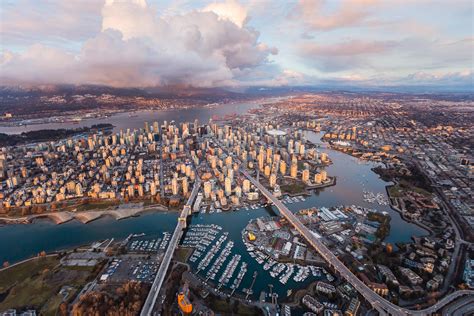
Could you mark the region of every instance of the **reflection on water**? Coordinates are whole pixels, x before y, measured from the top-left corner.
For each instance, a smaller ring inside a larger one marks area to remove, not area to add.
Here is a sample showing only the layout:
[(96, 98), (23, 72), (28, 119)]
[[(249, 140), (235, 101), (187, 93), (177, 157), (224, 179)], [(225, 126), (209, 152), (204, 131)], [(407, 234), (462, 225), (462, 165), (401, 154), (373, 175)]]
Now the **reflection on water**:
[(11, 263), (33, 256), (43, 250), (47, 252), (83, 245), (99, 240), (110, 238), (122, 239), (126, 238), (129, 234), (142, 232), (148, 235), (158, 235), (165, 231), (172, 231), (176, 224), (177, 213), (151, 213), (122, 220), (116, 220), (110, 217), (105, 217), (89, 223), (85, 224), (78, 221), (73, 221), (58, 225), (47, 219), (40, 219), (31, 224), (26, 225), (20, 224), (0, 227), (0, 262), (8, 261)]
[[(0, 133), (13, 134), (18, 134), (24, 132), (45, 129), (68, 129), (94, 125), (97, 124), (109, 123), (115, 126), (114, 133), (122, 130), (143, 128), (145, 121), (151, 122), (156, 121), (162, 122), (167, 121), (169, 122), (173, 120), (178, 123), (183, 122), (193, 122), (196, 118), (200, 122), (208, 122), (210, 118), (214, 115), (220, 116), (230, 114), (242, 114), (253, 108), (256, 108), (260, 103), (256, 101), (251, 102), (237, 102), (217, 105), (211, 108), (206, 107), (185, 109), (155, 110), (144, 110), (132, 112), (117, 113), (107, 118), (101, 119), (95, 118), (80, 120), (76, 125), (69, 122), (58, 122), (43, 124), (39, 124), (16, 126), (0, 126)], [(272, 100), (265, 100), (266, 103)]]
[[(327, 152), (333, 161), (332, 165), (326, 168), (329, 175), (338, 177), (336, 186), (329, 187), (318, 190), (309, 197), (305, 197), (305, 201), (287, 204), (288, 208), (293, 211), (311, 207), (347, 205), (356, 205), (388, 212), (391, 217), (391, 233), (385, 240), (392, 243), (401, 242), (409, 242), (412, 236), (426, 235), (426, 231), (415, 225), (404, 221), (397, 212), (393, 210), (387, 205), (372, 204), (364, 201), (363, 191), (381, 192), (386, 196), (385, 186), (389, 183), (384, 181), (370, 169), (377, 165), (369, 162), (362, 162), (358, 159), (337, 151), (328, 149), (319, 141), (323, 133), (305, 132), (306, 138), (311, 142), (321, 144), (320, 150)], [(277, 278), (272, 278), (269, 273), (249, 255), (242, 240), (241, 232), (251, 219), (263, 216), (274, 216), (278, 214), (277, 210), (270, 207), (247, 211), (242, 210), (235, 212), (207, 214), (197, 214), (192, 217), (191, 224), (216, 224), (222, 226), (224, 231), (229, 232), (229, 239), (235, 242), (232, 253), (223, 264), (223, 268), (235, 253), (242, 254), (242, 262), (248, 262), (248, 271), (238, 291), (251, 286), (253, 271), (257, 271), (258, 275), (254, 288), (253, 299), (258, 299), (261, 291), (269, 292), (269, 284), (273, 284), (273, 292), (278, 293), (280, 300), (284, 300), (289, 289), (303, 288), (312, 282), (317, 281), (317, 278), (311, 276), (301, 283), (295, 283), (291, 277), (287, 285), (282, 285)], [(200, 260), (191, 265), (196, 268)], [(200, 274), (205, 277), (205, 271)]]
[[(0, 262), (6, 261), (15, 262), (32, 256), (43, 250), (48, 252), (77, 246), (108, 238), (122, 239), (133, 233), (145, 233), (150, 236), (155, 236), (165, 231), (172, 231), (176, 223), (177, 213), (154, 213), (118, 221), (107, 217), (87, 224), (72, 221), (61, 225), (56, 225), (49, 221), (41, 220), (29, 225), (15, 225), (0, 227)], [(287, 205), (293, 212), (302, 208), (345, 205), (356, 205), (386, 211), (391, 215), (391, 233), (385, 240), (392, 243), (408, 242), (413, 235), (425, 235), (426, 231), (415, 225), (404, 221), (397, 212), (386, 205), (371, 204), (363, 200), (363, 191), (386, 194), (385, 187), (387, 183), (371, 170), (376, 164), (368, 162), (362, 162), (355, 158), (337, 151), (326, 149), (320, 140), (323, 133), (305, 132), (306, 137), (310, 142), (322, 144), (320, 150), (327, 151), (334, 164), (326, 168), (329, 175), (338, 177), (336, 186), (320, 189), (304, 201)], [(285, 298), (287, 289), (299, 288), (317, 280), (310, 276), (304, 283), (296, 283), (291, 280), (285, 285), (280, 284), (277, 279), (273, 279), (247, 252), (240, 235), (250, 219), (262, 216), (275, 216), (274, 211), (270, 208), (260, 208), (255, 210), (193, 215), (190, 222), (194, 224), (216, 224), (222, 226), (224, 231), (229, 232), (229, 239), (234, 241), (233, 253), (242, 254), (242, 261), (249, 263), (249, 270), (239, 289), (249, 287), (254, 270), (258, 272), (258, 277), (253, 289), (255, 293), (252, 298), (257, 299), (261, 291), (269, 291), (268, 285), (273, 284), (273, 291), (279, 294), (280, 298)], [(207, 121), (214, 114), (222, 115), (237, 112), (231, 105), (230, 108), (202, 109), (162, 111), (154, 116), (146, 111), (137, 113), (137, 117), (130, 117), (124, 113), (116, 115), (111, 121), (118, 128), (142, 128), (144, 120), (163, 120), (190, 121), (197, 117), (201, 121)], [(247, 104), (249, 109), (255, 104)]]
[(391, 217), (391, 230), (385, 241), (390, 243), (403, 242), (409, 242), (413, 235), (418, 236), (427, 234), (426, 230), (414, 224), (404, 221), (399, 214), (388, 205), (379, 205), (375, 203), (369, 203), (363, 200), (363, 191), (371, 191), (375, 193), (381, 193), (388, 199), (385, 187), (389, 184), (383, 180), (374, 172), (370, 170), (378, 164), (370, 162), (365, 162), (346, 154), (333, 150), (325, 148), (320, 139), (324, 133), (305, 132), (306, 139), (314, 143), (321, 144), (320, 150), (325, 151), (332, 160), (333, 164), (326, 168), (328, 175), (337, 177), (337, 182), (336, 186), (325, 188), (299, 205), (293, 206), (298, 208), (302, 207), (321, 206), (356, 205), (388, 212)]
[[(173, 226), (176, 215), (168, 213), (156, 213), (119, 221), (108, 218), (104, 218), (85, 225), (74, 221), (60, 225), (56, 225), (48, 221), (40, 221), (30, 225), (13, 225), (0, 227), (0, 262), (7, 260), (11, 262), (26, 258), (43, 250), (50, 251), (61, 249), (111, 237), (118, 238), (125, 237), (130, 233), (171, 231)], [(319, 190), (305, 201), (288, 205), (290, 209), (295, 210), (316, 206), (359, 205), (365, 207), (387, 211), (391, 216), (391, 232), (385, 241), (393, 243), (410, 241), (411, 236), (425, 235), (426, 231), (415, 225), (404, 221), (399, 214), (388, 206), (367, 203), (363, 199), (363, 190), (385, 193), (385, 183), (370, 169), (375, 165), (371, 163), (361, 163), (354, 157), (332, 150), (323, 149), (328, 152), (334, 163), (327, 168), (328, 174), (337, 176), (337, 185)], [(249, 220), (242, 212), (203, 215), (212, 222), (216, 218), (221, 218), (225, 221), (230, 221), (234, 224), (229, 228), (239, 234)], [(321, 134), (307, 132), (307, 139), (318, 143)], [(258, 216), (259, 212), (252, 210), (251, 218)]]

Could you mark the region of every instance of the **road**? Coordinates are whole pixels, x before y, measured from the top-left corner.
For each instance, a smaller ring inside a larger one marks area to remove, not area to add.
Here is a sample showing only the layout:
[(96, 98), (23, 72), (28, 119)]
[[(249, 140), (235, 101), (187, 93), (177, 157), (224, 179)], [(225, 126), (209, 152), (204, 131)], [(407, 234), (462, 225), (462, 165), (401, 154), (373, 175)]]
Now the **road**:
[[(448, 271), (441, 291), (443, 294), (447, 292), (453, 283), (453, 281), (458, 273), (458, 270), (463, 268), (463, 262), (460, 261), (463, 258), (464, 252), (461, 247), (462, 244), (470, 245), (473, 244), (464, 240), (464, 235), (463, 231), (458, 222), (454, 216), (457, 211), (453, 208), (451, 203), (446, 197), (443, 192), (429, 176), (426, 177), (429, 178), (437, 196), (440, 197), (440, 203), (455, 234), (454, 242), (455, 244)], [(424, 169), (416, 159), (417, 158), (413, 157), (412, 162), (419, 170), (423, 171)], [(426, 141), (430, 141), (428, 140), (425, 138)]]
[(466, 297), (462, 299), (461, 299), (454, 303), (449, 305), (443, 309), (443, 315), (450, 315), (456, 316), (467, 315), (471, 312), (472, 313), (474, 309), (474, 296), (469, 296), (471, 297)]
[(361, 294), (369, 303), (376, 310), (382, 315), (430, 315), (457, 298), (466, 295), (474, 295), (474, 291), (457, 291), (445, 297), (432, 306), (426, 309), (417, 311), (408, 310), (398, 306), (386, 300), (374, 292), (351, 272), (323, 243), (320, 239), (316, 238), (314, 234), (305, 226), (301, 222), (287, 207), (263, 186), (262, 184), (249, 174), (247, 170), (242, 169), (242, 172), (251, 182), (256, 187), (261, 191), (263, 195), (277, 207), (280, 212), (295, 228), (307, 241), (323, 258), (329, 265), (329, 266), (335, 270)]
[(178, 219), (178, 221), (162, 260), (149, 293), (141, 311), (141, 316), (147, 316), (151, 315), (163, 283), (172, 258), (174, 251), (177, 247), (186, 226), (186, 217), (191, 214), (191, 207), (193, 202), (196, 197), (200, 187), (201, 181), (197, 176), (192, 191)]

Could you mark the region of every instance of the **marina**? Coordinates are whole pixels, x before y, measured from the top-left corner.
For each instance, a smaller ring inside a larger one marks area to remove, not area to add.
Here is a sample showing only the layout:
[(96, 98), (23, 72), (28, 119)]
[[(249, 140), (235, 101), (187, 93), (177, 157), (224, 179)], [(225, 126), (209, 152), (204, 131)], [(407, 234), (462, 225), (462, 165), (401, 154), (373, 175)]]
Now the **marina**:
[(242, 260), (242, 255), (233, 252), (234, 242), (228, 239), (228, 232), (223, 232), (221, 226), (210, 224), (206, 225), (202, 224), (196, 224), (190, 226), (184, 239), (181, 244), (182, 247), (190, 247), (194, 248), (193, 252), (189, 259), (189, 264), (195, 264), (197, 274), (204, 278), (205, 282), (213, 282), (217, 284), (217, 291), (224, 287), (231, 291), (229, 295), (234, 294), (239, 288), (248, 270), (248, 263)]
[[(232, 208), (232, 211), (249, 211), (256, 210), (270, 206), (268, 203), (245, 203), (243, 204)], [(205, 214), (212, 214), (226, 212), (231, 210), (224, 210), (221, 208), (215, 206), (215, 203), (210, 205), (202, 206), (194, 213)], [(287, 196), (282, 200), (284, 204), (291, 204), (305, 202), (306, 200), (305, 196), (300, 195), (295, 197)]]
[(159, 251), (165, 251), (171, 237), (171, 234), (168, 232), (163, 232), (161, 238), (153, 238), (149, 239), (144, 233), (134, 238), (128, 243), (128, 250), (132, 252), (139, 253), (149, 253)]
[[(258, 299), (260, 294), (268, 285), (272, 283), (272, 290), (281, 298), (287, 297), (290, 289), (303, 287), (312, 282), (322, 280), (328, 282), (334, 281), (334, 277), (329, 274), (323, 267), (290, 263), (280, 263), (243, 240), (241, 236), (237, 240), (235, 231), (226, 231), (227, 226), (232, 223), (234, 218), (251, 218), (254, 213), (250, 212), (247, 213), (243, 211), (208, 215), (194, 214), (185, 236), (181, 244), (182, 247), (192, 247), (193, 251), (188, 261), (194, 272), (203, 282), (213, 286), (224, 295), (228, 296), (232, 295), (243, 296), (251, 300)], [(225, 225), (217, 225), (200, 221), (218, 217), (224, 219), (227, 215), (231, 217), (230, 222), (225, 221)], [(255, 214), (267, 214), (272, 211), (269, 205), (267, 208), (260, 208), (255, 210)], [(252, 274), (248, 271), (256, 272)]]
[[(273, 216), (277, 215), (272, 206), (264, 203), (256, 203), (239, 207), (232, 211), (221, 211), (213, 207), (199, 208), (198, 212), (193, 213), (183, 239), (182, 246), (195, 248), (187, 261), (194, 272), (204, 281), (208, 278), (208, 272), (225, 247), (232, 241), (233, 245), (227, 255), (222, 257), (222, 261), (213, 280), (207, 280), (217, 285), (228, 264), (235, 254), (241, 254), (240, 261), (227, 284), (223, 284), (220, 290), (227, 294), (247, 296), (251, 299), (258, 299), (261, 292), (269, 292), (269, 285), (273, 286), (272, 290), (281, 300), (287, 297), (289, 289), (304, 288), (314, 281), (321, 280), (331, 282), (332, 276), (317, 267), (308, 266), (310, 272), (306, 277), (304, 266), (294, 266), (291, 274), (284, 278), (291, 270), (284, 264), (275, 263), (272, 258), (258, 257), (255, 251), (250, 251), (242, 241), (242, 229), (248, 224), (249, 220), (264, 216)], [(107, 217), (96, 220), (85, 225), (73, 220), (61, 225), (55, 225), (49, 221), (39, 220), (29, 225), (9, 225), (0, 228), (0, 240), (16, 240), (18, 245), (14, 251), (4, 242), (0, 242), (0, 252), (3, 261), (15, 262), (36, 254), (42, 250), (51, 251), (87, 244), (94, 241), (109, 238), (121, 239), (131, 234), (146, 233), (146, 239), (156, 239), (152, 245), (154, 249), (159, 238), (163, 238), (163, 232), (172, 231), (176, 221), (177, 213), (148, 213), (140, 216), (117, 221)], [(387, 205), (377, 205), (364, 201), (364, 191), (383, 192), (388, 183), (383, 181), (371, 170), (373, 163), (360, 163), (357, 159), (342, 153), (326, 149), (334, 164), (327, 167), (328, 173), (335, 175), (338, 179), (337, 186), (316, 190), (309, 196), (282, 197), (283, 202), (293, 211), (315, 207), (319, 209), (335, 207), (343, 205), (354, 205), (353, 210), (363, 215), (367, 210), (375, 208), (379, 211), (388, 213), (391, 217), (391, 230), (385, 241), (393, 243), (410, 241), (412, 235), (421, 236), (427, 233), (418, 226), (405, 222), (398, 214)], [(319, 142), (319, 135), (309, 131), (307, 138), (312, 141)], [(33, 233), (39, 238), (31, 239), (21, 237)], [(254, 271), (256, 280), (252, 287)], [(359, 184), (362, 178), (364, 185)], [(135, 246), (141, 248), (143, 244)], [(150, 241), (146, 248), (150, 247)]]
[(385, 194), (381, 193), (376, 193), (369, 191), (364, 191), (364, 201), (370, 203), (376, 203), (379, 205), (388, 205), (389, 203), (388, 199), (387, 199)]
[[(212, 207), (201, 208), (199, 212), (193, 214), (188, 231), (193, 234), (195, 225), (217, 225), (221, 228), (214, 227), (215, 233), (209, 228), (209, 235), (215, 235), (212, 245), (226, 232), (226, 237), (218, 251), (214, 252), (211, 247), (205, 247), (205, 238), (199, 243), (189, 261), (195, 273), (205, 282), (218, 286), (220, 277), (235, 254), (241, 254), (240, 262), (232, 276), (227, 284), (222, 284), (219, 291), (223, 291), (228, 295), (243, 295), (253, 300), (259, 299), (261, 292), (269, 293), (269, 285), (281, 301), (293, 293), (292, 289), (304, 288), (313, 282), (322, 281), (330, 283), (335, 281), (335, 277), (324, 268), (314, 265), (303, 265), (296, 263), (279, 263), (272, 258), (264, 255), (262, 251), (242, 241), (242, 230), (247, 224), (249, 220), (264, 216), (273, 216), (277, 214), (271, 205), (263, 203), (242, 206), (230, 211), (219, 211)], [(349, 205), (356, 216), (364, 216), (371, 210), (391, 215), (391, 232), (385, 241), (390, 242), (399, 242), (410, 241), (412, 235), (421, 235), (426, 232), (417, 226), (406, 222), (401, 219), (398, 213), (383, 203), (374, 206), (377, 202), (364, 201), (364, 191), (371, 192), (380, 192), (387, 200), (384, 189), (387, 183), (380, 179), (371, 169), (375, 164), (368, 162), (360, 163), (357, 159), (336, 151), (326, 149), (334, 164), (327, 167), (328, 173), (335, 175), (339, 180), (335, 187), (315, 190), (311, 195), (285, 196), (281, 198), (282, 202), (294, 211), (313, 207), (330, 209), (333, 216), (343, 216), (336, 209), (342, 209), (342, 205)], [(232, 249), (221, 264), (219, 271), (213, 271), (208, 276), (208, 270), (218, 258), (228, 239), (234, 242)], [(210, 258), (209, 251), (214, 257), (205, 269), (198, 269), (199, 264), (206, 253)], [(319, 142), (319, 134), (308, 131), (308, 140)], [(359, 184), (359, 179), (363, 179), (364, 186)], [(183, 245), (187, 243), (188, 238), (184, 238)], [(254, 275), (253, 270), (256, 280), (252, 286)], [(215, 273), (214, 279), (208, 278)], [(202, 233), (202, 238), (207, 234)], [(242, 276), (238, 278), (241, 272)]]

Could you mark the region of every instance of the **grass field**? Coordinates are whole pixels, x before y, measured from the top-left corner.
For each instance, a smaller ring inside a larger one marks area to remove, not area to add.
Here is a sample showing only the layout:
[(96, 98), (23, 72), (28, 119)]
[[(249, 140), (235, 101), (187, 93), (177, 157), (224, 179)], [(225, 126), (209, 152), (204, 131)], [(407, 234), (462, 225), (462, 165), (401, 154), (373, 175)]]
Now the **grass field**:
[(392, 186), (388, 188), (388, 193), (389, 191), (390, 196), (395, 198), (402, 197), (405, 193), (406, 192), (412, 191), (420, 194), (426, 197), (430, 197), (431, 195), (430, 193), (423, 189), (412, 185), (409, 183), (405, 181), (401, 181), (400, 183)]
[(396, 185), (388, 187), (388, 190), (390, 197), (397, 198), (402, 196), (403, 194), (403, 192), (399, 186), (400, 185)]
[(101, 210), (105, 210), (114, 206), (120, 205), (119, 204), (119, 202), (115, 201), (92, 201), (94, 202), (89, 202), (85, 204), (78, 205), (76, 209), (77, 209), (77, 212), (84, 211)]
[(288, 184), (282, 184), (280, 188), (282, 192), (290, 194), (296, 194), (305, 193), (306, 191), (306, 187), (304, 183), (298, 182), (295, 181), (295, 182)]
[(40, 311), (41, 316), (42, 315), (49, 315), (53, 316), (57, 314), (57, 311), (59, 306), (62, 302), (62, 297), (60, 294), (56, 294), (56, 295), (50, 298), (43, 306)]
[(37, 258), (7, 269), (3, 271), (0, 271), (0, 292), (2, 293), (9, 288), (16, 282), (20, 282), (31, 276), (35, 275), (39, 273), (45, 269), (51, 269), (60, 263), (58, 257), (45, 257), (43, 258)]
[(46, 257), (34, 259), (0, 272), (0, 292), (5, 295), (4, 299), (0, 302), (0, 311), (12, 308), (33, 308), (45, 315), (55, 315), (60, 303), (62, 302), (62, 298), (58, 294), (62, 287), (67, 285), (73, 288), (76, 292), (83, 287), (94, 273), (91, 268), (83, 269), (70, 269), (59, 265), (59, 258), (55, 257)]
[(175, 250), (174, 257), (175, 260), (181, 262), (185, 263), (194, 250), (190, 248), (179, 248)]

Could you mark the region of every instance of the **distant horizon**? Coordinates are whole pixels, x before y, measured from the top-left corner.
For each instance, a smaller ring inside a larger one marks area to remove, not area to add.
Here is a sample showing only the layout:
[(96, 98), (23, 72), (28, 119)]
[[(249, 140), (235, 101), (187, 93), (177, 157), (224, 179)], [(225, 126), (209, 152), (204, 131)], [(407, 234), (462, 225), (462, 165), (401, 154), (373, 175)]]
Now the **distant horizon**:
[(133, 90), (155, 94), (165, 93), (168, 94), (176, 94), (193, 91), (205, 94), (211, 94), (214, 92), (222, 92), (238, 94), (251, 93), (255, 94), (267, 92), (268, 93), (307, 93), (330, 92), (375, 93), (418, 94), (463, 94), (474, 95), (474, 87), (470, 85), (457, 85), (447, 86), (431, 85), (427, 84), (423, 85), (366, 85), (344, 84), (340, 83), (336, 85), (327, 84), (313, 85), (293, 85), (271, 86), (224, 87), (205, 87), (183, 86), (156, 86), (144, 87), (136, 86), (122, 87), (94, 84), (0, 84), (0, 92), (7, 90), (36, 91), (51, 92), (72, 89), (80, 89), (84, 90), (93, 89), (108, 89), (112, 91), (133, 91)]
[(240, 91), (257, 87), (279, 88), (284, 87), (327, 87), (331, 89), (357, 89), (397, 91), (474, 91), (474, 75), (473, 66), (474, 36), (472, 32), (473, 7), (470, 1), (463, 0), (452, 2), (441, 1), (319, 0), (281, 1), (256, 0), (200, 0), (196, 1), (150, 0), (71, 0), (65, 1), (5, 0), (0, 7), (0, 86), (95, 85), (119, 88), (153, 88), (157, 87), (200, 88), (215, 88)]

